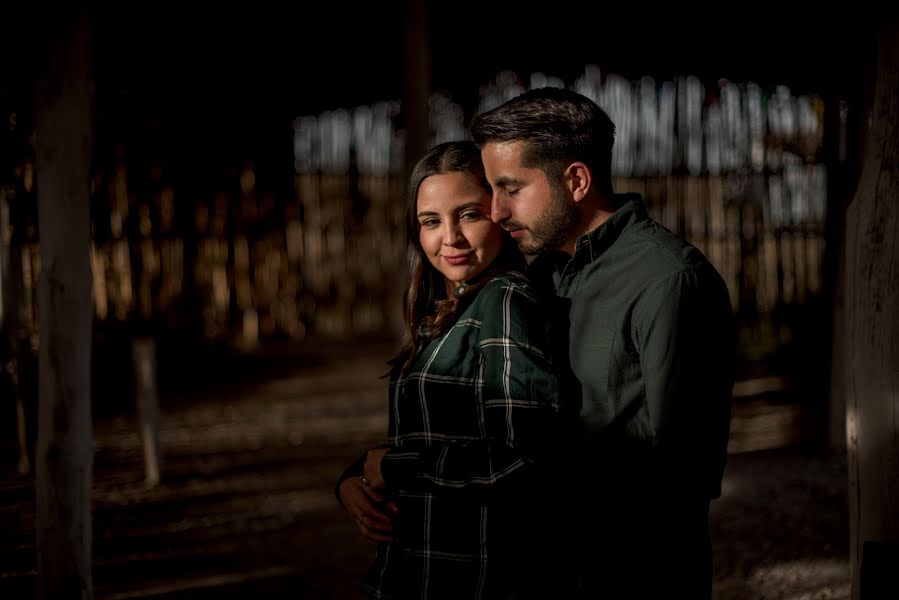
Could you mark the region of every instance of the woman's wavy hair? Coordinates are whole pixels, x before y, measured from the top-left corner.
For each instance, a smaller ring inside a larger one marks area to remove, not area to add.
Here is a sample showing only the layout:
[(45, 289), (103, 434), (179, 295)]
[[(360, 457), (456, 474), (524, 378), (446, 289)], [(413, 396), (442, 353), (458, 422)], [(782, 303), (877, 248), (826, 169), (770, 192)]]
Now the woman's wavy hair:
[(420, 347), (425, 341), (441, 335), (449, 329), (480, 289), (498, 274), (509, 270), (525, 268), (524, 259), (511, 237), (504, 232), (502, 246), (498, 256), (486, 271), (451, 297), (447, 297), (443, 275), (430, 264), (420, 243), (417, 207), (419, 189), (424, 180), (433, 175), (461, 173), (471, 178), (489, 194), (491, 189), (487, 182), (478, 147), (471, 141), (454, 141), (440, 144), (434, 147), (421, 158), (411, 173), (407, 191), (406, 222), (409, 263), (409, 283), (404, 295), (404, 330), (400, 351), (389, 362), (392, 374), (402, 374), (408, 371)]

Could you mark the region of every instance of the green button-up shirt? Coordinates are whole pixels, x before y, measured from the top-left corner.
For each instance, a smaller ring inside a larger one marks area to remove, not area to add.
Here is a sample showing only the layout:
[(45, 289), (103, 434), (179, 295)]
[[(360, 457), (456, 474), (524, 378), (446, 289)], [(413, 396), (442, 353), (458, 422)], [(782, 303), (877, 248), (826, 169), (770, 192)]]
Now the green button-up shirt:
[(585, 459), (602, 469), (651, 482), (652, 493), (675, 489), (682, 494), (710, 499), (719, 496), (729, 429), (733, 368), (733, 327), (729, 296), (723, 280), (701, 252), (649, 218), (639, 194), (615, 195), (619, 209), (602, 225), (577, 240), (575, 255), (550, 255), (531, 266), (539, 273), (549, 274), (562, 304), (569, 304), (569, 361), (582, 390), (580, 411), (589, 447), (599, 452)]

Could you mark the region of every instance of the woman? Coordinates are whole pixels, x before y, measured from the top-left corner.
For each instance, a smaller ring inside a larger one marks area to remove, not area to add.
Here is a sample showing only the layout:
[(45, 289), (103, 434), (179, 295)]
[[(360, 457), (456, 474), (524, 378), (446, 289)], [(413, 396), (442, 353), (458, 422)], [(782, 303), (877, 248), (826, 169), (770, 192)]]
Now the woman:
[(559, 554), (550, 537), (557, 512), (551, 509), (547, 464), (550, 453), (558, 448), (559, 381), (552, 365), (545, 312), (529, 282), (517, 271), (524, 263), (510, 236), (490, 220), (491, 197), (477, 147), (471, 142), (449, 142), (433, 148), (416, 166), (410, 178), (407, 221), (411, 250), (411, 281), (405, 297), (405, 335), (401, 350), (391, 362), (388, 444), (370, 451), (340, 476), (337, 497), (365, 535), (381, 543), (365, 584), (371, 598), (513, 598), (560, 597), (558, 570), (552, 563)]

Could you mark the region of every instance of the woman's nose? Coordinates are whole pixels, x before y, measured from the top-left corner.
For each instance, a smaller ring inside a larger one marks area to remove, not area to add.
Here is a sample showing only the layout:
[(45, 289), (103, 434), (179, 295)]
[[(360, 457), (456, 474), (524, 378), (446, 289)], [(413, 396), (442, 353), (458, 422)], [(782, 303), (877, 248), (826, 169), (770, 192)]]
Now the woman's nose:
[(458, 224), (448, 223), (444, 230), (444, 245), (451, 246), (457, 246), (460, 242), (464, 240), (464, 236)]

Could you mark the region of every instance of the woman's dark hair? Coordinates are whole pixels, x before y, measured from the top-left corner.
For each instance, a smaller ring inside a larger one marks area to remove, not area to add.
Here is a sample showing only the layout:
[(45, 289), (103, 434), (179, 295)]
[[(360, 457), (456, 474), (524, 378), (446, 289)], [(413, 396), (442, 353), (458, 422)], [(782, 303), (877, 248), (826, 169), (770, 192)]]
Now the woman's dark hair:
[(524, 260), (511, 237), (504, 233), (502, 246), (498, 257), (476, 281), (464, 287), (460, 293), (447, 297), (444, 277), (428, 260), (420, 244), (417, 208), (419, 188), (424, 180), (433, 175), (461, 173), (471, 178), (489, 194), (490, 188), (487, 182), (478, 147), (471, 141), (453, 141), (437, 145), (421, 158), (411, 173), (407, 191), (406, 222), (409, 262), (409, 283), (404, 296), (404, 331), (400, 352), (390, 361), (391, 372), (403, 373), (408, 370), (422, 342), (445, 333), (479, 290), (497, 274), (513, 269), (524, 269)]

